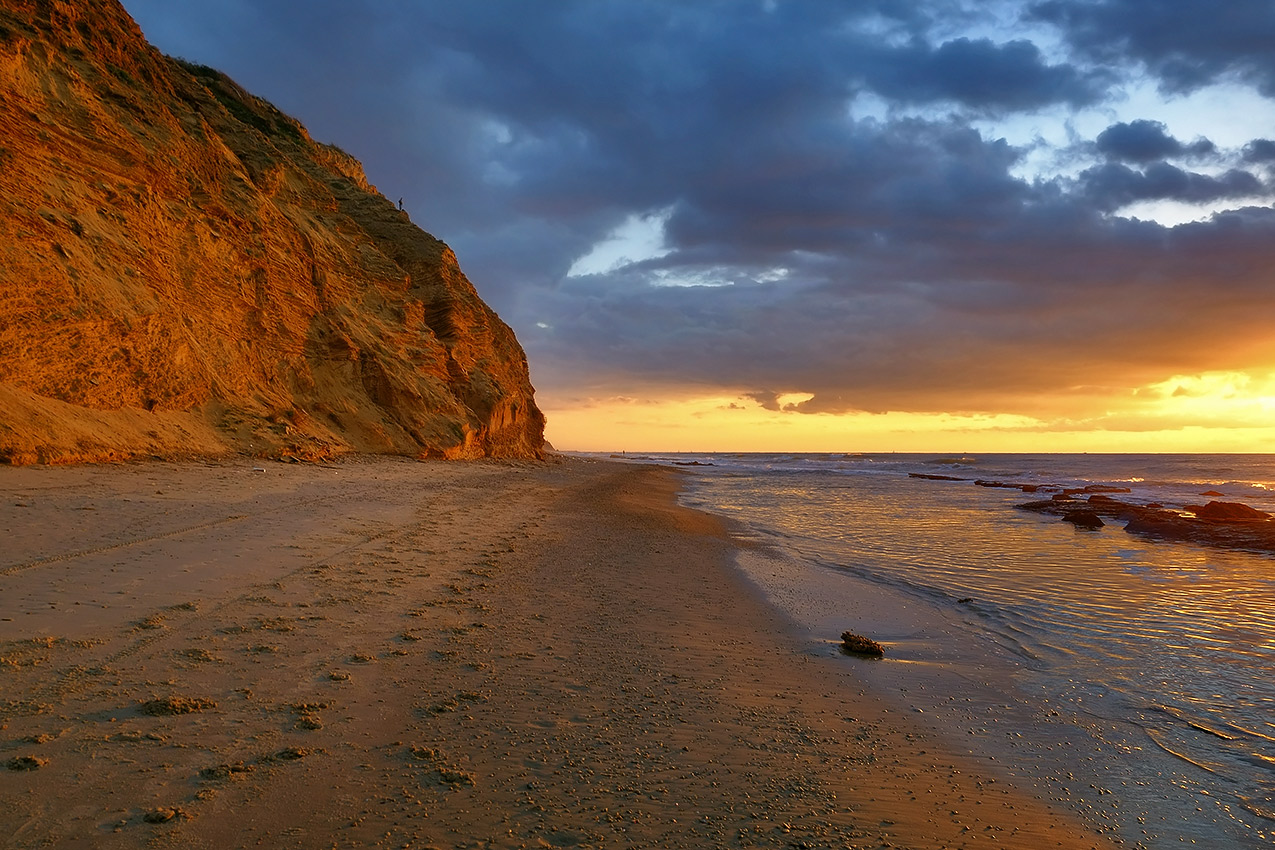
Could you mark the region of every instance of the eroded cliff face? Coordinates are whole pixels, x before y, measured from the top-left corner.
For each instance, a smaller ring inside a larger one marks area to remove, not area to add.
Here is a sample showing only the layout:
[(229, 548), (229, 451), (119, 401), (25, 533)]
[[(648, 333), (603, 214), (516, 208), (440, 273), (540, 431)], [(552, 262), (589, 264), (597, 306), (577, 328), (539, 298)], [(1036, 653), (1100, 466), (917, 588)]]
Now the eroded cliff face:
[(543, 416), (535, 405), (524, 353), (509, 328), (482, 302), (446, 245), (424, 232), (366, 182), (360, 163), (336, 148), (314, 142), (301, 125), (216, 71), (165, 57), (149, 45), (117, 0), (8, 0), (0, 10), (0, 461), (51, 462), (242, 451), (313, 459), (351, 450), (456, 458), (537, 456), (543, 449)]

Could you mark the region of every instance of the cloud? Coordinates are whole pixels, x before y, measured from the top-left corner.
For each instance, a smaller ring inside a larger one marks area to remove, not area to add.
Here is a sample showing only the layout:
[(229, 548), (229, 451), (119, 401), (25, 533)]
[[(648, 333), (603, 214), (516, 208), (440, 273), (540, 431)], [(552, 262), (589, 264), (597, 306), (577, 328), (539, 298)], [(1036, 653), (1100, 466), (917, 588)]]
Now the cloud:
[(919, 39), (904, 47), (869, 52), (874, 61), (865, 64), (863, 74), (868, 86), (882, 96), (905, 103), (952, 101), (978, 109), (1001, 110), (1034, 109), (1061, 103), (1077, 106), (1098, 102), (1107, 87), (1107, 74), (1063, 64), (1047, 65), (1039, 48), (1030, 41), (1016, 39), (999, 45), (986, 38), (973, 39), (961, 37), (944, 42), (936, 47)]
[(1187, 146), (1167, 133), (1167, 128), (1161, 121), (1137, 120), (1131, 122), (1112, 125), (1097, 136), (1095, 145), (1099, 153), (1110, 159), (1138, 163), (1184, 156), (1202, 156), (1214, 153), (1217, 147), (1210, 141), (1202, 138)]
[[(866, 263), (859, 279), (849, 257), (837, 264), (848, 276), (830, 275), (820, 285), (801, 289), (765, 286), (656, 293), (636, 277), (594, 296), (583, 322), (567, 337), (531, 346), (536, 357), (569, 386), (584, 372), (595, 374), (605, 364), (614, 380), (627, 373), (631, 380), (673, 386), (686, 383), (741, 387), (766, 409), (780, 409), (774, 386), (800, 387), (814, 396), (796, 409), (803, 413), (888, 410), (1049, 412), (1061, 406), (1092, 404), (1097, 394), (1070, 390), (1099, 382), (1115, 390), (1147, 383), (1166, 373), (1218, 367), (1252, 355), (1251, 343), (1266, 335), (1266, 241), (1275, 236), (1275, 215), (1258, 208), (1172, 229), (1119, 219), (1109, 224), (1090, 219), (1074, 222), (1036, 208), (1021, 228), (1004, 230), (1003, 257), (964, 258), (957, 238), (929, 241), (931, 255), (892, 265), (878, 258), (880, 271), (927, 281), (882, 283)], [(592, 353), (587, 369), (577, 368), (579, 351)], [(1261, 355), (1275, 361), (1275, 348), (1268, 343)]]
[(1169, 200), (1192, 204), (1201, 204), (1224, 199), (1256, 197), (1265, 191), (1265, 185), (1250, 172), (1238, 169), (1232, 169), (1217, 177), (1187, 171), (1164, 162), (1155, 162), (1139, 171), (1121, 164), (1109, 163), (1086, 170), (1078, 178), (1097, 209), (1111, 211), (1140, 201), (1157, 200)]
[(1247, 144), (1244, 149), (1244, 161), (1251, 163), (1260, 163), (1275, 162), (1275, 141), (1264, 139), (1257, 139)]
[(779, 401), (779, 394), (771, 391), (755, 391), (744, 394), (754, 401), (765, 410), (774, 411), (779, 411), (782, 409)]
[(1059, 25), (1074, 47), (1098, 61), (1123, 65), (1131, 59), (1143, 62), (1167, 92), (1188, 92), (1233, 76), (1248, 81), (1268, 96), (1275, 95), (1275, 6), (1265, 0), (1231, 0), (1221, 5), (1211, 0), (1049, 0), (1030, 6), (1029, 17)]

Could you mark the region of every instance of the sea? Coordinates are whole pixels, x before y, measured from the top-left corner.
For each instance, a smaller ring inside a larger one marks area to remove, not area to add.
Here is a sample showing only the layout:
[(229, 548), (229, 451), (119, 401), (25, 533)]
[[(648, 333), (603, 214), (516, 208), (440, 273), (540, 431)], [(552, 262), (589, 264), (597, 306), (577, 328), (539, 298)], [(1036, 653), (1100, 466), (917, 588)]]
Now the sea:
[[(1180, 509), (1214, 500), (1243, 503), (1275, 514), (1275, 455), (997, 454), (695, 454), (623, 455), (629, 462), (671, 464), (687, 472), (683, 503), (729, 518), (740, 536), (764, 545), (739, 560), (747, 575), (809, 636), (810, 652), (835, 655), (841, 630), (863, 633), (886, 645), (882, 660), (839, 657), (915, 722), (1005, 777), (1066, 808), (1128, 847), (1155, 849), (1188, 846), (1239, 848), (1275, 846), (1275, 555), (1136, 536), (1115, 519), (1093, 531), (1014, 506), (1040, 497), (1016, 489), (975, 486), (974, 479), (1075, 489), (1096, 484), (1130, 489), (1120, 500)], [(910, 472), (967, 480), (935, 480), (909, 476)]]

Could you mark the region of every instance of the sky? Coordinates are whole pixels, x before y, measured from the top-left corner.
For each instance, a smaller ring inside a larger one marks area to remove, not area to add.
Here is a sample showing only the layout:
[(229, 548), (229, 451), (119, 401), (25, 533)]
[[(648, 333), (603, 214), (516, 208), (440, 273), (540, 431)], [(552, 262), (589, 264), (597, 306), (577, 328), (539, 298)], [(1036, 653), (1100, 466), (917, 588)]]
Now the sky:
[(150, 40), (164, 52), (218, 68), (361, 160), (380, 192), (404, 203), (416, 223), (450, 245), (483, 298), (512, 326), (527, 352), (549, 439), (559, 449), (613, 451), (1275, 451), (1275, 5), (1268, 0), (854, 0), (481, 0), (123, 0)]

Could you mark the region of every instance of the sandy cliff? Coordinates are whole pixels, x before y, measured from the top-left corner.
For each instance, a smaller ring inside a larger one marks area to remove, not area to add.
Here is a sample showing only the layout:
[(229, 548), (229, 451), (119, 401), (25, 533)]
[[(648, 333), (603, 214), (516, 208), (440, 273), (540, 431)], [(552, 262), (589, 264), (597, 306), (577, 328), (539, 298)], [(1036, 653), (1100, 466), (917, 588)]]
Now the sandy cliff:
[(454, 457), (527, 457), (542, 451), (543, 417), (534, 402), (524, 354), (511, 331), (479, 298), (446, 245), (421, 230), (367, 182), (360, 163), (336, 148), (315, 142), (301, 125), (215, 70), (168, 58), (151, 47), (116, 0), (8, 0), (0, 11), (0, 459), (10, 462), (67, 461), (244, 450), (270, 455), (320, 457), (349, 450)]

